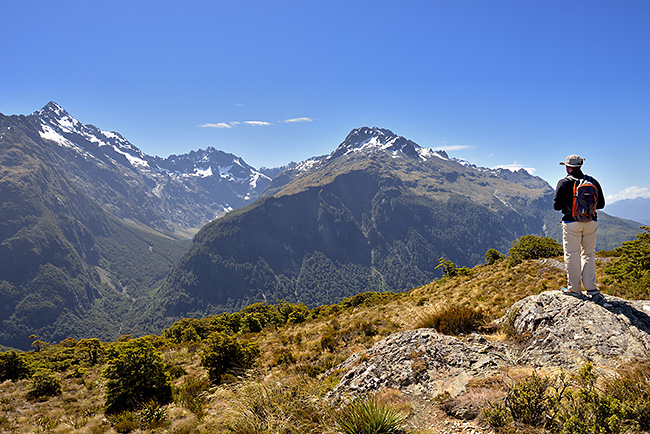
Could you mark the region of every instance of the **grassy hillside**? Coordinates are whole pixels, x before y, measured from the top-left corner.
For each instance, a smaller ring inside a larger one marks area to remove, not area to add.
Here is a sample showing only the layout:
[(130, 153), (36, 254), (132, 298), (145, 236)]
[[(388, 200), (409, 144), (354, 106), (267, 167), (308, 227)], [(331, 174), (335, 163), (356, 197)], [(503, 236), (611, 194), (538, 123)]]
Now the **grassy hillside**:
[[(336, 375), (322, 375), (355, 352), (362, 351), (392, 333), (426, 326), (432, 315), (450, 306), (464, 306), (483, 313), (486, 323), (501, 316), (517, 300), (545, 290), (558, 289), (564, 284), (564, 276), (553, 259), (528, 260), (511, 267), (505, 260), (464, 270), (455, 277), (447, 276), (405, 293), (362, 293), (337, 304), (308, 309), (304, 306), (286, 303), (253, 305), (234, 313), (179, 321), (160, 335), (134, 340), (125, 335), (113, 343), (68, 339), (54, 345), (37, 340), (33, 342), (34, 351), (17, 355), (31, 370), (33, 377), (0, 383), (0, 432), (69, 432), (92, 433), (135, 432), (213, 433), (224, 432), (331, 432), (346, 415), (322, 399), (337, 380)], [(149, 405), (139, 410), (108, 416), (104, 414), (109, 366), (115, 371), (115, 357), (134, 341), (154, 349), (171, 380), (173, 398), (167, 406)], [(385, 406), (406, 416), (407, 432), (422, 433), (438, 432), (458, 422), (444, 410), (449, 401), (427, 402), (410, 398), (395, 391), (383, 390), (376, 395), (376, 406)], [(249, 354), (258, 354), (252, 368), (244, 373), (242, 365), (235, 363), (216, 380), (201, 362), (209, 348), (215, 348), (215, 336), (229, 336)], [(615, 261), (616, 257), (598, 257), (598, 276), (604, 291), (616, 295), (627, 290), (604, 274), (604, 269)], [(37, 390), (52, 382), (61, 384), (52, 396), (38, 396)], [(490, 339), (507, 339), (500, 330), (484, 331)], [(502, 396), (503, 390), (496, 380), (492, 386), (491, 396)], [(252, 426), (256, 421), (266, 425), (266, 429)], [(637, 296), (650, 298), (647, 290)], [(0, 361), (5, 368), (8, 353)]]

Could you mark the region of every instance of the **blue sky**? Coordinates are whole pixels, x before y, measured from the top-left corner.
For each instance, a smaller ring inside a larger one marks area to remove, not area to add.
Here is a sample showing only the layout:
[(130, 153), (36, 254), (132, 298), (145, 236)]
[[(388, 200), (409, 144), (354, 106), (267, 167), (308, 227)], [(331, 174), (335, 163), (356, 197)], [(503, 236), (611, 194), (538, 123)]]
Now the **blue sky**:
[(565, 174), (558, 162), (573, 153), (586, 157), (584, 171), (599, 179), (609, 200), (650, 194), (650, 0), (562, 0), (294, 1), (48, 1), (3, 1), (0, 61), (0, 113), (29, 114), (53, 100), (82, 122), (120, 133), (146, 153), (164, 157), (210, 146), (241, 156), (252, 166), (275, 166), (331, 152), (354, 127), (371, 126), (385, 127), (426, 147), (446, 150), (451, 155), (485, 167), (508, 166), (529, 168), (553, 185)]

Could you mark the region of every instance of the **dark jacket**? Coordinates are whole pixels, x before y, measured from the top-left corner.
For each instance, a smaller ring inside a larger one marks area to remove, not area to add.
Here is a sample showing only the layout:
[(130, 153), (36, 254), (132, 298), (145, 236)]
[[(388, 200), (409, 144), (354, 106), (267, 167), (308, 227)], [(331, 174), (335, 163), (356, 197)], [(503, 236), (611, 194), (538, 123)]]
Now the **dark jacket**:
[[(567, 222), (574, 222), (575, 220), (572, 216), (571, 210), (573, 202), (573, 189), (575, 182), (568, 177), (571, 176), (578, 179), (583, 179), (585, 176), (578, 167), (569, 174), (558, 182), (553, 202), (553, 208), (563, 213), (562, 221)], [(605, 207), (605, 199), (600, 185), (596, 179), (590, 176), (589, 176), (598, 190), (598, 200), (596, 208), (601, 209)]]

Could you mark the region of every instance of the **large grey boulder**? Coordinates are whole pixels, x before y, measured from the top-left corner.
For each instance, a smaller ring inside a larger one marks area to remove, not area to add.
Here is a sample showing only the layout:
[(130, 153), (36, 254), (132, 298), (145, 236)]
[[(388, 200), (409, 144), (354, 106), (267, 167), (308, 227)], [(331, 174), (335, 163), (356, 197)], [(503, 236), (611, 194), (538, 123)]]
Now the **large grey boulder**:
[(597, 366), (612, 367), (646, 356), (650, 347), (650, 301), (629, 300), (607, 295), (599, 302), (594, 302), (585, 297), (577, 297), (563, 294), (559, 291), (548, 291), (535, 296), (528, 297), (514, 304), (500, 322), (509, 322), (522, 337), (519, 350), (522, 363), (538, 366), (555, 366), (564, 367), (591, 362)]
[(650, 301), (630, 301), (608, 295), (598, 302), (563, 294), (559, 291), (548, 291), (523, 299), (515, 304), (497, 323), (510, 327), (517, 337), (511, 340), (492, 340), (477, 334), (461, 338), (443, 335), (432, 329), (420, 329), (396, 333), (379, 342), (370, 349), (354, 354), (333, 370), (341, 375), (341, 380), (333, 392), (335, 396), (351, 393), (365, 393), (384, 388), (393, 388), (412, 395), (435, 396), (446, 391), (453, 397), (463, 392), (470, 380), (494, 375), (509, 367), (523, 366), (557, 368), (575, 371), (588, 361), (597, 367), (609, 369), (636, 359), (648, 357), (650, 346)]

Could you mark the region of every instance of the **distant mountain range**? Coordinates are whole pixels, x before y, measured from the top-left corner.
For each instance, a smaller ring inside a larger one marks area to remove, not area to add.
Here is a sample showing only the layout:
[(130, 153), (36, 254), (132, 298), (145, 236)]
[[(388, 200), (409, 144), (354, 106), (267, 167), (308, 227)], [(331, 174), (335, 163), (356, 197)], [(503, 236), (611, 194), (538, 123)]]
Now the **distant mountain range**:
[(650, 198), (636, 198), (634, 199), (627, 199), (619, 201), (606, 205), (606, 211), (610, 214), (622, 218), (639, 222), (645, 225), (650, 225)]
[[(439, 275), (438, 259), (443, 256), (462, 266), (480, 263), (489, 248), (507, 252), (513, 240), (527, 233), (559, 237), (558, 216), (549, 208), (553, 190), (544, 180), (525, 173), (479, 168), (379, 128), (357, 128), (330, 154), (281, 168), (255, 169), (234, 155), (211, 148), (163, 158), (146, 155), (121, 135), (79, 122), (53, 101), (42, 109), (30, 115), (0, 117), (0, 344), (22, 348), (30, 347), (30, 334), (49, 342), (87, 336), (114, 339), (125, 333), (136, 335), (155, 332), (181, 317), (235, 309), (252, 302), (281, 298), (313, 305), (329, 302), (367, 290), (403, 290), (427, 283)], [(605, 223), (599, 235), (599, 248), (613, 248), (637, 234), (637, 224), (603, 215)]]
[(108, 209), (117, 217), (131, 219), (165, 232), (172, 233), (200, 227), (205, 223), (230, 211), (252, 202), (259, 197), (271, 181), (270, 177), (248, 165), (240, 157), (217, 150), (211, 147), (181, 155), (172, 155), (165, 159), (146, 155), (118, 133), (103, 131), (92, 125), (86, 125), (73, 118), (53, 101), (42, 109), (23, 119), (43, 139), (57, 145), (50, 150), (62, 156), (61, 169), (69, 177), (101, 206)]
[[(235, 310), (251, 303), (283, 299), (312, 306), (333, 302), (362, 291), (407, 290), (430, 282), (442, 273), (435, 268), (442, 257), (462, 266), (482, 263), (487, 250), (494, 248), (507, 253), (514, 240), (526, 234), (559, 236), (559, 216), (551, 207), (554, 191), (548, 183), (521, 170), (517, 172), (480, 168), (449, 157), (446, 153), (425, 148), (388, 130), (368, 127), (353, 130), (331, 154), (311, 159), (283, 172), (274, 179), (261, 199), (208, 224), (195, 236), (193, 245), (167, 277), (160, 291), (161, 311), (172, 317), (190, 314), (197, 316), (228, 310)], [(637, 226), (602, 214), (601, 248), (612, 248), (637, 234)]]

